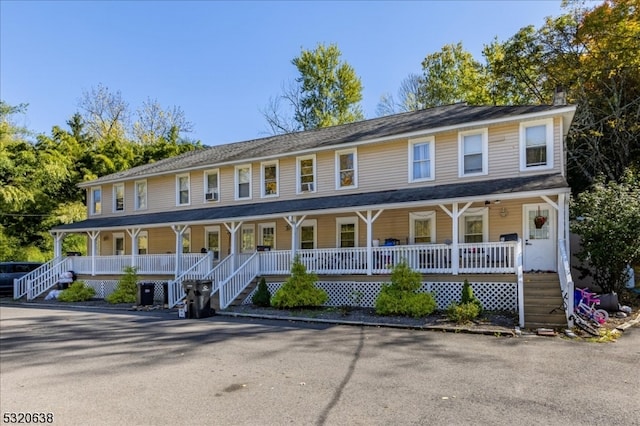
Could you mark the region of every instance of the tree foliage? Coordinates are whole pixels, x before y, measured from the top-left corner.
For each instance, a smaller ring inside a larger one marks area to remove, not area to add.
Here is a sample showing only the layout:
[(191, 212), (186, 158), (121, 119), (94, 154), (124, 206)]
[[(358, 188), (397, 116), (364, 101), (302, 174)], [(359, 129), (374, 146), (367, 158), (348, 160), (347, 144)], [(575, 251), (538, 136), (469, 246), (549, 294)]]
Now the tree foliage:
[[(283, 94), (272, 100), (263, 114), (273, 134), (313, 129), (354, 122), (365, 118), (359, 104), (362, 99), (362, 83), (352, 67), (348, 63), (340, 61), (341, 53), (336, 44), (329, 45), (319, 44), (314, 50), (302, 50), (300, 55), (292, 60), (292, 64), (297, 68), (299, 75), (294, 84), (283, 86)], [(282, 112), (282, 103), (286, 103), (292, 111), (292, 116), (288, 116)]]
[(572, 206), (573, 219), (571, 229), (581, 237), (581, 250), (575, 255), (585, 263), (584, 273), (593, 276), (595, 284), (601, 287), (604, 292), (620, 291), (628, 281), (627, 266), (640, 262), (640, 176), (628, 170), (620, 183), (613, 181), (606, 182), (603, 177), (599, 178), (590, 190), (583, 192), (577, 196)]

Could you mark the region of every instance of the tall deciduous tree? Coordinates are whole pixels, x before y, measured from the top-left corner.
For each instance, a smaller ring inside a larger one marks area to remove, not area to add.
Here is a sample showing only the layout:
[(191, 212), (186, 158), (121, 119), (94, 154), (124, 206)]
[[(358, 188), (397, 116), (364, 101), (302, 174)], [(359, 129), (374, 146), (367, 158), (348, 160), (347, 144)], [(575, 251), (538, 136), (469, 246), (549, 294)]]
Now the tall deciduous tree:
[[(345, 62), (340, 61), (341, 53), (335, 44), (326, 46), (320, 43), (315, 50), (302, 50), (301, 55), (291, 60), (301, 74), (296, 80), (296, 84), (283, 88), (283, 94), (277, 98), (271, 100), (269, 105), (263, 113), (273, 133), (281, 133), (325, 127), (353, 122), (365, 118), (359, 104), (362, 99), (362, 83), (352, 67)], [(292, 119), (285, 116), (281, 111), (283, 101), (293, 110)]]

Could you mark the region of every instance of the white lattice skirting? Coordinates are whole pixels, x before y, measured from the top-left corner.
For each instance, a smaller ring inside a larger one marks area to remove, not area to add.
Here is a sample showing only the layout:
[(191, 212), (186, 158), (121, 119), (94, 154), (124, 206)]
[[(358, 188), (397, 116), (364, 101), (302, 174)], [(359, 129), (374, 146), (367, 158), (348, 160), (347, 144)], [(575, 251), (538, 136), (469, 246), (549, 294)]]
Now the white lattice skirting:
[[(346, 281), (344, 282), (317, 282), (316, 286), (326, 291), (330, 297), (324, 306), (351, 306), (374, 307), (376, 298), (383, 284), (389, 284), (384, 282), (358, 282)], [(472, 284), (473, 293), (481, 302), (484, 310), (492, 310), (517, 311), (517, 284), (506, 282), (477, 282)], [(451, 303), (460, 301), (463, 282), (424, 282), (419, 291), (433, 293), (438, 309), (446, 309)], [(281, 287), (283, 283), (268, 283), (267, 286), (272, 295)], [(250, 304), (255, 290), (243, 300), (242, 304)]]

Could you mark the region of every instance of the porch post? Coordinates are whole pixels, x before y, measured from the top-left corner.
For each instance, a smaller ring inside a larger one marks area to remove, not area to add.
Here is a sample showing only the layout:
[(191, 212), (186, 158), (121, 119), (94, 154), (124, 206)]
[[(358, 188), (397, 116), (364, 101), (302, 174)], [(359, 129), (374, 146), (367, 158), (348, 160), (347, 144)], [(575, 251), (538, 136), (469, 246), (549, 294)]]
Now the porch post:
[(360, 212), (356, 211), (356, 214), (366, 223), (367, 227), (367, 275), (372, 275), (373, 271), (373, 253), (372, 246), (373, 234), (372, 227), (373, 223), (380, 215), (385, 209), (380, 209), (372, 218), (372, 211), (367, 209), (366, 214), (367, 212), (366, 219)]
[(132, 268), (136, 266), (136, 259), (138, 255), (138, 242), (137, 238), (141, 230), (141, 228), (131, 228), (126, 230), (129, 235), (130, 235), (132, 243), (131, 264)]
[[(231, 255), (235, 257), (237, 253), (237, 238), (236, 234), (243, 222), (242, 221), (234, 222), (236, 221), (228, 223), (223, 223), (226, 228), (229, 232), (231, 237), (230, 238), (230, 251)], [(234, 263), (234, 271), (236, 267)]]
[(291, 239), (292, 237), (291, 244), (291, 258), (292, 262), (295, 257), (297, 249), (298, 233), (298, 229), (306, 218), (306, 215), (304, 215), (298, 219), (299, 217), (291, 215), (283, 219), (288, 223), (291, 228), (292, 234)]
[(458, 221), (459, 216), (458, 203), (453, 203), (452, 210), (452, 251), (451, 255), (452, 269), (452, 275), (458, 275), (459, 271), (459, 219)]
[(175, 269), (174, 273), (176, 277), (178, 277), (182, 268), (181, 267), (182, 249), (183, 239), (183, 235), (188, 226), (184, 225), (171, 225), (172, 229), (176, 235), (176, 248), (175, 265)]
[(56, 259), (62, 256), (62, 245), (64, 238), (66, 234), (65, 232), (51, 232), (51, 234), (54, 239), (54, 259)]
[(99, 237), (100, 235), (100, 231), (91, 231), (87, 232), (91, 240), (91, 275), (95, 277), (95, 255), (97, 247), (97, 245), (96, 241)]

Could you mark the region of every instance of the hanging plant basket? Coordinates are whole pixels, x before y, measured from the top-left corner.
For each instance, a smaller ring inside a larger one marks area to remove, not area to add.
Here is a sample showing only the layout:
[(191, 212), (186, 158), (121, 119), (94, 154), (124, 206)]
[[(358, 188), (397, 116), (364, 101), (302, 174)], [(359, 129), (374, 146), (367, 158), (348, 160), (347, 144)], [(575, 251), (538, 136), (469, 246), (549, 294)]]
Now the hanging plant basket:
[(547, 221), (547, 217), (542, 215), (539, 207), (538, 206), (538, 211), (536, 216), (533, 219), (536, 229), (541, 229)]

